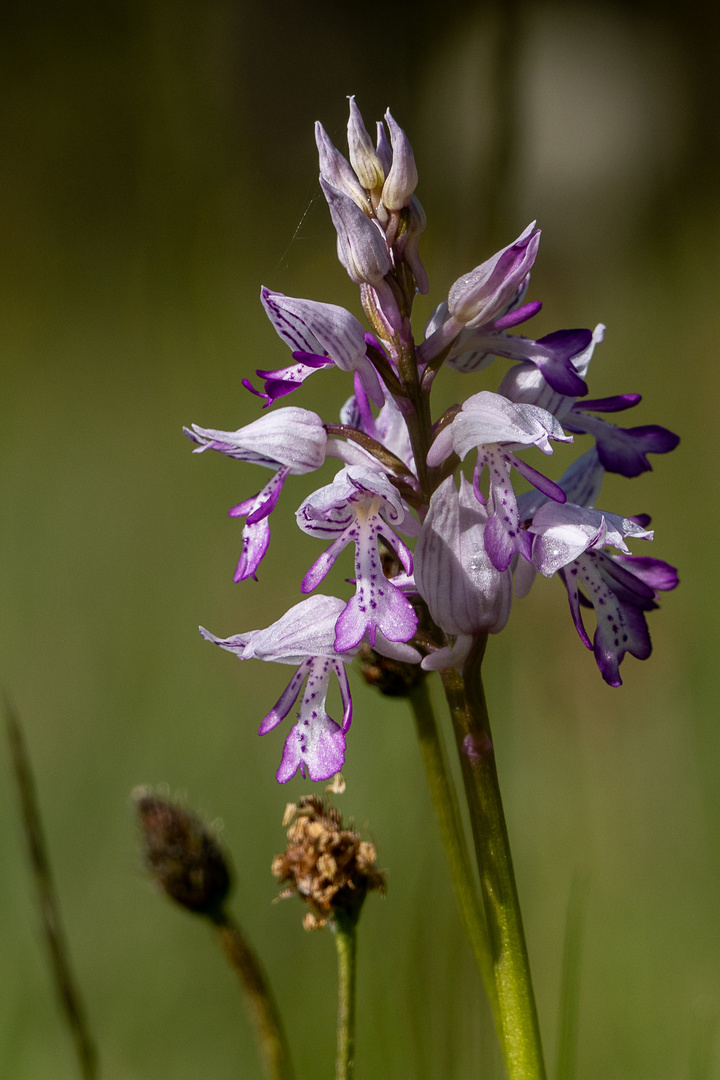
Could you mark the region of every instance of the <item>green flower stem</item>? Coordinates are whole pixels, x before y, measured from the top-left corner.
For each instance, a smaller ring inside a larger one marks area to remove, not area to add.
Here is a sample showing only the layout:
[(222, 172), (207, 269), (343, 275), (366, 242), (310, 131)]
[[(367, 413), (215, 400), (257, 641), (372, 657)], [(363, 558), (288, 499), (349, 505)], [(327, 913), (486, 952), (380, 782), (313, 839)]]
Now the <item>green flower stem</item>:
[(212, 919), (221, 946), (230, 964), (236, 972), (244, 992), (248, 1013), (254, 1027), (258, 1048), (267, 1080), (293, 1080), (294, 1072), (280, 1014), (258, 957), (240, 929), (226, 913), (222, 912)]
[(447, 669), (442, 675), (447, 700), (450, 708), (462, 769), (477, 857), (486, 916), (493, 947), (495, 980), (502, 1025), (502, 1046), (509, 1080), (545, 1080), (546, 1076), (528, 958), (496, 768), (494, 751), (480, 669), (487, 638), (482, 635), (477, 638), (462, 675), (456, 669)]
[(352, 1080), (354, 1075), (356, 998), (357, 916), (346, 912), (338, 912), (334, 917), (334, 929), (338, 960), (338, 1012), (337, 1037), (336, 1080)]
[(502, 1025), (495, 983), (493, 956), (486, 921), (473, 870), (454, 787), (451, 780), (436, 718), (425, 680), (412, 690), (409, 700), (413, 713), (428, 786), (449, 865), (452, 882), (468, 936), (470, 940), (493, 1013), (498, 1038), (502, 1039)]

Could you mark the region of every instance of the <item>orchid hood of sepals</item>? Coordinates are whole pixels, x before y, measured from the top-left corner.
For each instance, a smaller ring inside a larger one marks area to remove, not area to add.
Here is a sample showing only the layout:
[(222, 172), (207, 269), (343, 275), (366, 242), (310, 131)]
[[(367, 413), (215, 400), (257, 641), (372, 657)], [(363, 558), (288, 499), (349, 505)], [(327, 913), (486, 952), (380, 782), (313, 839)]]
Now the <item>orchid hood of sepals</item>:
[(451, 288), (448, 297), (448, 310), (450, 318), (460, 327), (465, 326), (482, 325), (491, 321), (505, 312), (532, 268), (539, 247), (540, 233), (533, 222), (513, 243), (473, 270), (456, 281)]
[(553, 453), (549, 440), (572, 442), (572, 436), (566, 436), (557, 420), (549, 412), (531, 405), (519, 405), (511, 402), (501, 395), (484, 390), (467, 399), (452, 423), (442, 430), (433, 443), (427, 457), (428, 466), (437, 466), (454, 451), (462, 460), (474, 448), (490, 444), (502, 444), (524, 446), (534, 445), (547, 454)]
[[(340, 306), (290, 297), (263, 287), (261, 291), (261, 302), (275, 330), (295, 353), (304, 353), (321, 358), (327, 357), (342, 371), (358, 371), (367, 392), (376, 405), (381, 406), (384, 401), (384, 395), (375, 370), (366, 355), (365, 331), (359, 321), (349, 312)], [(263, 375), (280, 374), (263, 371)]]
[(374, 190), (382, 186), (385, 176), (385, 170), (364, 124), (362, 116), (353, 96), (349, 100), (350, 114), (348, 124), (348, 148), (351, 165), (362, 187), (369, 191)]
[(611, 545), (625, 554), (630, 554), (625, 541), (626, 537), (652, 540), (654, 534), (630, 519), (613, 514), (568, 503), (561, 505), (547, 501), (535, 514), (528, 531), (533, 535), (532, 561), (537, 570), (548, 578), (576, 559), (585, 551)]
[(230, 457), (274, 469), (285, 466), (294, 474), (308, 473), (320, 467), (324, 461), (327, 436), (322, 420), (316, 413), (296, 407), (285, 407), (266, 414), (234, 432), (203, 428), (196, 425), (183, 429), (185, 435), (198, 445), (197, 453), (210, 449), (218, 451)]
[(405, 133), (396, 122), (388, 110), (385, 115), (385, 121), (389, 130), (392, 149), (392, 165), (382, 188), (382, 201), (387, 210), (400, 210), (409, 204), (418, 181), (418, 175), (412, 149)]
[(340, 652), (356, 647), (367, 632), (370, 646), (375, 646), (376, 633), (380, 632), (390, 642), (408, 642), (417, 629), (417, 616), (411, 604), (384, 574), (378, 549), (378, 541), (381, 535), (395, 553), (407, 573), (412, 573), (412, 555), (390, 526), (401, 527), (403, 532), (417, 534), (418, 524), (405, 508), (396, 490), (381, 474), (356, 466), (348, 466), (339, 472), (332, 483), (311, 495), (297, 511), (297, 523), (304, 532), (334, 541), (306, 573), (301, 586), (303, 592), (310, 592), (322, 581), (344, 548), (353, 542), (355, 546), (355, 574), (356, 592), (337, 620), (335, 647)]
[(477, 500), (469, 483), (461, 476), (459, 493), (453, 477), (447, 478), (434, 493), (414, 553), (414, 575), (417, 588), (427, 603), (433, 619), (442, 630), (451, 635), (486, 633), (498, 633), (507, 624), (512, 600), (512, 575), (510, 571), (499, 572), (492, 564), (485, 549), (484, 533), (489, 513)]
[(484, 391), (467, 400), (451, 423), (438, 434), (428, 454), (428, 466), (437, 466), (454, 451), (462, 459), (475, 447), (478, 452), (474, 481), (475, 494), (481, 503), (485, 502), (479, 484), (486, 467), (489, 473), (488, 516), (484, 534), (485, 549), (493, 566), (499, 571), (505, 571), (516, 553), (529, 561), (531, 538), (522, 527), (510, 476), (513, 467), (547, 496), (562, 503), (567, 498), (561, 488), (515, 455), (510, 448), (535, 445), (545, 453), (553, 453), (549, 440), (571, 441), (552, 415), (531, 405), (515, 405), (500, 395)]

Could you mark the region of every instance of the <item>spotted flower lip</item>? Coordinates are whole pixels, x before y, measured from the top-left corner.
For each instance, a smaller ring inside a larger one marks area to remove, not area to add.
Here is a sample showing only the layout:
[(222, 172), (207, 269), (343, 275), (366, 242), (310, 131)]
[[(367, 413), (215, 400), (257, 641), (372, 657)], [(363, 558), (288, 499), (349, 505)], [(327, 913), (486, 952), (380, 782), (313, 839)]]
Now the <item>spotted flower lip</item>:
[[(287, 736), (281, 764), (276, 775), (279, 782), (287, 782), (297, 771), (315, 781), (328, 779), (343, 766), (345, 750), (345, 735), (351, 724), (352, 704), (348, 680), (344, 665), (353, 655), (343, 658), (333, 649), (334, 624), (343, 605), (342, 600), (318, 595), (296, 605), (271, 627), (221, 639), (200, 627), (202, 637), (243, 659), (254, 658), (298, 666), (280, 699), (260, 723), (259, 735), (266, 734), (285, 719), (296, 702), (302, 686), (306, 683), (296, 723)], [(337, 724), (326, 712), (326, 699), (332, 672), (339, 682), (343, 708), (342, 724)]]
[(335, 648), (341, 652), (356, 647), (367, 633), (369, 644), (374, 647), (377, 633), (392, 642), (408, 642), (417, 629), (417, 616), (410, 602), (384, 574), (377, 546), (380, 535), (392, 547), (406, 572), (412, 573), (412, 555), (390, 525), (417, 533), (418, 525), (406, 509), (394, 488), (382, 475), (356, 466), (347, 466), (336, 475), (335, 480), (306, 499), (297, 512), (297, 523), (304, 532), (334, 541), (305, 574), (301, 588), (303, 592), (310, 592), (322, 581), (341, 552), (352, 542), (355, 546), (355, 594), (345, 607), (336, 624)]
[[(297, 666), (296, 671), (280, 698), (260, 724), (259, 735), (266, 734), (285, 719), (296, 702), (302, 686), (306, 683), (296, 723), (287, 736), (281, 764), (276, 775), (279, 782), (284, 783), (299, 770), (302, 776), (317, 781), (328, 779), (341, 769), (344, 761), (345, 737), (352, 721), (352, 703), (345, 665), (351, 661), (358, 649), (349, 649), (341, 654), (334, 649), (335, 625), (346, 604), (336, 597), (316, 595), (295, 605), (268, 628), (239, 634), (223, 639), (200, 627), (200, 636), (242, 659), (256, 659)], [(343, 708), (342, 724), (337, 724), (326, 712), (326, 700), (331, 673), (338, 678)], [(383, 655), (406, 661), (419, 661), (419, 654), (406, 646), (393, 644), (380, 637), (376, 646)]]

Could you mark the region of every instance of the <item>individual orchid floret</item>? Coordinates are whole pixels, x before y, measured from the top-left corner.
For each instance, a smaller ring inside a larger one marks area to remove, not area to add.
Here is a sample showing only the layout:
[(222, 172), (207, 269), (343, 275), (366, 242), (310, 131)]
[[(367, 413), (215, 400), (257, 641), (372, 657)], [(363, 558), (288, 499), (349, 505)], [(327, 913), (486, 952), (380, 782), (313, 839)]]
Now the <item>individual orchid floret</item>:
[[(548, 372), (524, 362), (507, 373), (500, 387), (500, 392), (515, 402), (532, 403), (552, 412), (569, 431), (578, 434), (589, 434), (595, 438), (599, 461), (606, 471), (618, 473), (627, 477), (634, 477), (653, 468), (647, 458), (647, 453), (668, 453), (679, 444), (679, 437), (667, 429), (658, 425), (647, 425), (630, 428), (620, 428), (588, 413), (609, 413), (622, 411), (635, 407), (641, 400), (640, 394), (624, 394), (602, 399), (576, 401), (575, 397), (558, 392), (558, 387), (549, 385)], [(603, 340), (605, 327), (599, 323), (593, 332), (592, 339), (584, 350), (571, 360), (579, 376), (585, 377), (596, 344)]]
[[(490, 259), (456, 281), (450, 290), (447, 303), (447, 318), (434, 319), (433, 331), (420, 348), (419, 353), (422, 361), (427, 362), (452, 344), (465, 327), (476, 328), (487, 327), (499, 320), (518, 304), (527, 287), (530, 271), (537, 253), (540, 235), (533, 221), (514, 243), (497, 253)], [(508, 322), (502, 323), (495, 328), (504, 329), (532, 316), (539, 308), (531, 304), (529, 313), (522, 311)]]
[(418, 181), (418, 174), (411, 145), (405, 133), (387, 109), (385, 116), (385, 121), (389, 130), (392, 149), (392, 165), (382, 188), (382, 202), (389, 211), (396, 211), (408, 206)]
[(506, 570), (515, 552), (530, 560), (530, 538), (521, 526), (516, 499), (510, 479), (510, 471), (513, 466), (531, 483), (551, 499), (564, 502), (566, 497), (561, 488), (521, 460), (512, 451), (511, 447), (536, 446), (546, 454), (552, 454), (550, 440), (571, 441), (551, 414), (532, 405), (518, 405), (497, 394), (484, 391), (467, 400), (453, 421), (437, 435), (426, 460), (430, 467), (438, 466), (454, 451), (462, 460), (473, 448), (478, 450), (474, 484), (477, 497), (483, 501), (479, 483), (486, 466), (490, 475), (487, 504), (489, 516), (484, 533), (485, 548), (493, 565), (499, 571)]
[(351, 543), (355, 543), (355, 594), (342, 611), (336, 623), (335, 647), (340, 653), (356, 647), (366, 634), (371, 646), (376, 647), (376, 634), (380, 641), (408, 642), (417, 629), (417, 616), (409, 601), (384, 574), (378, 548), (380, 535), (395, 553), (407, 573), (412, 573), (412, 557), (410, 551), (394, 532), (392, 527), (400, 527), (404, 533), (418, 534), (417, 522), (407, 510), (396, 490), (383, 475), (359, 466), (347, 466), (337, 474), (333, 482), (309, 496), (297, 511), (298, 526), (309, 534), (332, 540), (331, 544), (307, 572), (301, 586), (303, 592), (310, 592), (322, 581), (343, 549)]
[(382, 187), (386, 175), (386, 171), (365, 127), (361, 113), (356, 103), (354, 95), (349, 98), (350, 114), (348, 124), (348, 146), (351, 165), (362, 187), (369, 191)]
[(257, 569), (268, 548), (270, 538), (269, 515), (277, 504), (284, 482), (290, 474), (304, 474), (318, 469), (325, 459), (327, 434), (318, 414), (300, 408), (286, 407), (264, 415), (257, 420), (234, 432), (202, 428), (196, 425), (183, 429), (187, 437), (198, 444), (197, 453), (212, 449), (236, 459), (262, 465), (277, 471), (258, 494), (232, 508), (228, 513), (233, 517), (246, 517), (242, 540), (243, 547), (234, 578), (236, 582), (255, 577)]
[(371, 209), (367, 194), (347, 160), (335, 147), (327, 134), (321, 123), (317, 122), (315, 126), (315, 136), (318, 149), (321, 181), (342, 192), (351, 199), (364, 213), (369, 214)]
[[(352, 314), (340, 306), (287, 296), (263, 287), (261, 291), (261, 301), (270, 321), (280, 337), (292, 350), (297, 363), (291, 367), (274, 372), (258, 371), (259, 375), (271, 381), (270, 389), (266, 381), (266, 393), (270, 400), (290, 392), (315, 370), (333, 364), (343, 371), (357, 371), (368, 394), (379, 407), (384, 403), (384, 396), (377, 374), (366, 354), (367, 349), (363, 327)], [(279, 382), (284, 386), (293, 382), (289, 389), (273, 390), (272, 382)]]
[(443, 649), (425, 658), (422, 666), (428, 670), (446, 666), (461, 666), (475, 635), (479, 633), (497, 633), (503, 629), (509, 617), (512, 600), (512, 574), (510, 570), (498, 571), (491, 562), (485, 547), (484, 536), (489, 512), (478, 501), (469, 482), (461, 475), (459, 493), (453, 477), (448, 477), (434, 492), (414, 553), (414, 578), (418, 591), (426, 601), (434, 621), (447, 634), (458, 637), (452, 649)]
[[(579, 636), (588, 649), (592, 649), (603, 679), (611, 686), (622, 685), (618, 667), (627, 651), (639, 659), (646, 659), (652, 650), (644, 613), (657, 607), (657, 592), (674, 588), (678, 582), (676, 569), (660, 560), (632, 557), (624, 540), (628, 537), (651, 539), (653, 534), (635, 519), (624, 519), (614, 515), (569, 504), (562, 506), (546, 503), (536, 514), (530, 527), (533, 538), (532, 560), (538, 570), (547, 577), (558, 571), (567, 589), (572, 616)], [(589, 639), (582, 620), (581, 605), (595, 607), (597, 625), (593, 642)], [(603, 549), (608, 545), (618, 549), (624, 554), (614, 555)]]
[[(352, 651), (341, 656), (334, 650), (335, 624), (344, 606), (343, 600), (319, 595), (303, 601), (293, 607), (268, 628), (220, 639), (201, 627), (200, 632), (203, 637), (244, 660), (253, 658), (298, 666), (296, 671), (277, 703), (260, 724), (259, 734), (264, 735), (285, 719), (294, 705), (304, 682), (305, 686), (296, 723), (287, 737), (281, 764), (276, 775), (279, 782), (284, 783), (300, 770), (301, 775), (315, 781), (328, 779), (342, 768), (345, 751), (345, 735), (351, 725), (352, 705), (349, 685), (344, 665), (352, 660)], [(326, 712), (326, 699), (332, 672), (338, 679), (343, 707), (342, 723), (338, 724)]]

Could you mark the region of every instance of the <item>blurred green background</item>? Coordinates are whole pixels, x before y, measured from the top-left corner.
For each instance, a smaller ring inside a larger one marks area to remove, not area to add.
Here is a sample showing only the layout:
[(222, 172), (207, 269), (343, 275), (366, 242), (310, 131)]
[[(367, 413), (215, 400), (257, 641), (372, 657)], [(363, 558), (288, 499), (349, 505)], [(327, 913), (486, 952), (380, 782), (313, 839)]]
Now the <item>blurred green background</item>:
[[(530, 294), (545, 301), (533, 332), (606, 322), (608, 335), (592, 366), (591, 396), (638, 390), (646, 396), (628, 424), (661, 423), (682, 434), (681, 448), (635, 482), (610, 477), (602, 504), (620, 513), (652, 512), (658, 535), (651, 553), (679, 565), (683, 584), (650, 619), (655, 654), (647, 663), (625, 660), (623, 689), (608, 689), (574, 633), (560, 583), (540, 581), (487, 652), (489, 701), (549, 1064), (555, 1061), (564, 924), (573, 879), (585, 881), (578, 1074), (584, 1080), (707, 1080), (720, 1074), (720, 824), (717, 565), (710, 545), (719, 528), (714, 439), (718, 437), (719, 38), (714, 5), (401, 3), (378, 9), (323, 3), (70, 1), (5, 8), (0, 18), (0, 290), (3, 415), (0, 681), (22, 716), (31, 749), (66, 928), (107, 1080), (252, 1080), (261, 1074), (232, 978), (204, 927), (156, 896), (140, 870), (129, 792), (137, 783), (163, 784), (223, 824), (238, 876), (234, 908), (264, 957), (285, 1014), (301, 1077), (331, 1076), (334, 1034), (334, 947), (329, 933), (304, 934), (299, 903), (274, 904), (270, 860), (281, 847), (284, 804), (313, 785), (274, 783), (283, 736), (256, 737), (257, 723), (278, 696), (288, 669), (236, 662), (197, 637), (198, 622), (221, 635), (266, 625), (299, 598), (298, 581), (319, 547), (293, 527), (294, 509), (319, 477), (301, 478), (285, 490), (259, 583), (232, 584), (241, 530), (224, 512), (264, 483), (267, 474), (216, 455), (193, 457), (179, 430), (184, 422), (234, 429), (258, 415), (241, 378), (288, 361), (258, 302), (259, 285), (359, 308), (354, 288), (336, 263), (330, 219), (318, 196), (312, 122), (318, 118), (343, 146), (347, 94), (356, 93), (368, 126), (389, 105), (413, 141), (429, 225), (421, 247), (432, 295), (418, 307), (418, 325), (452, 282), (537, 217), (545, 232)], [(452, 898), (408, 710), (369, 691), (354, 674), (355, 712), (340, 807), (373, 837), (389, 876), (388, 898), (369, 900), (361, 927), (358, 1076), (444, 1080), (501, 1075), (486, 1008)], [(0, 752), (0, 1076), (13, 1080), (71, 1080), (76, 1070), (49, 981), (5, 747)], [(316, 377), (292, 401), (332, 417), (350, 390), (339, 372)], [(449, 401), (498, 381), (495, 368), (487, 380), (446, 375), (440, 391)]]

